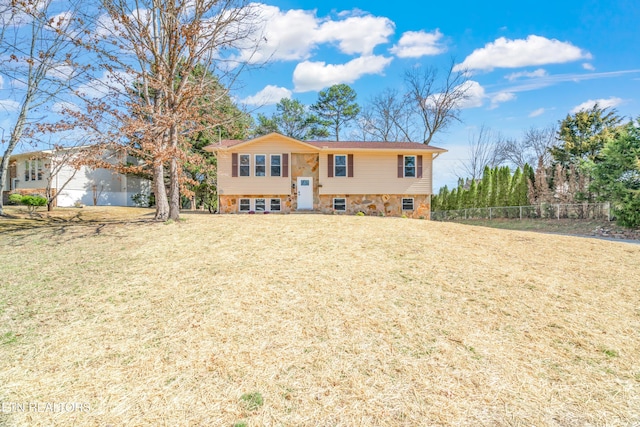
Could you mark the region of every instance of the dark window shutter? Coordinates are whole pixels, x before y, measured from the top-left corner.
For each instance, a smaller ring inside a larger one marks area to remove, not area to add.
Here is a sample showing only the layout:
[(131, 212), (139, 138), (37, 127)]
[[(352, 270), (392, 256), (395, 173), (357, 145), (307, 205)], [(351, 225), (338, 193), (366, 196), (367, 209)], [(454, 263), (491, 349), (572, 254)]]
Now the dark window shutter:
[(238, 177), (238, 154), (236, 153), (232, 153), (232, 177)]
[(397, 158), (397, 173), (398, 178), (403, 178), (404, 176), (404, 164), (403, 155), (398, 155)]
[(353, 177), (354, 175), (354, 169), (353, 171), (354, 165), (354, 158), (353, 154), (348, 154), (348, 162), (347, 160), (348, 166), (347, 168), (348, 172), (348, 177)]
[(417, 178), (422, 178), (423, 176), (423, 157), (422, 155), (418, 155), (417, 158)]
[(288, 177), (289, 162), (289, 158), (288, 153), (283, 153), (282, 156), (282, 177)]
[(333, 177), (334, 171), (333, 172), (334, 164), (334, 158), (333, 154), (328, 154), (328, 172), (327, 176), (329, 177)]

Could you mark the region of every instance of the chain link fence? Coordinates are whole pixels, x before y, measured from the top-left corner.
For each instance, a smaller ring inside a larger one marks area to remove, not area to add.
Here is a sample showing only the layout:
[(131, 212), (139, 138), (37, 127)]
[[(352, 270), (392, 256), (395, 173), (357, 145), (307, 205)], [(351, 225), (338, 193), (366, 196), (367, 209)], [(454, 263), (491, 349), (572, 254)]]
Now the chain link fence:
[(431, 213), (431, 219), (439, 221), (479, 219), (588, 219), (611, 220), (611, 212), (609, 203), (583, 203), (581, 204), (545, 204), (525, 206), (492, 207), (486, 208), (472, 208), (456, 210), (442, 211), (436, 211)]

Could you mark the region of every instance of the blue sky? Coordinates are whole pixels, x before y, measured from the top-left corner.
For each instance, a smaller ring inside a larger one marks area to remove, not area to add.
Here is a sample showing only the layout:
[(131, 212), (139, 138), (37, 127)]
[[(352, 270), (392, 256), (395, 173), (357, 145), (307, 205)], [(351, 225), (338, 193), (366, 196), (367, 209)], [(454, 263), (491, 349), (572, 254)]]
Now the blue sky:
[[(329, 1), (283, 0), (266, 2), (261, 8), (270, 21), (265, 30), (267, 45), (258, 53), (272, 60), (268, 66), (250, 72), (243, 77), (244, 87), (235, 95), (249, 104), (262, 105), (276, 102), (283, 96), (295, 98), (307, 104), (315, 102), (319, 90), (335, 83), (349, 83), (358, 94), (358, 101), (362, 104), (385, 88), (402, 88), (402, 74), (405, 69), (420, 66), (446, 67), (452, 58), (470, 71), (473, 96), (462, 113), (462, 123), (455, 123), (434, 139), (433, 144), (451, 150), (436, 161), (433, 186), (456, 183), (455, 168), (466, 155), (469, 136), (484, 124), (508, 137), (519, 137), (524, 130), (533, 126), (542, 127), (556, 123), (567, 114), (596, 101), (605, 106), (615, 107), (620, 114), (630, 117), (640, 116), (640, 32), (636, 29), (640, 18), (640, 3), (631, 0), (601, 1), (453, 1), (449, 2)], [(267, 105), (258, 109), (268, 114), (271, 108)]]
[[(443, 70), (453, 61), (469, 71), (470, 97), (461, 113), (462, 122), (453, 124), (434, 138), (433, 144), (450, 150), (436, 160), (434, 168), (434, 188), (455, 184), (461, 161), (468, 158), (468, 139), (484, 125), (506, 137), (518, 138), (528, 128), (555, 124), (570, 113), (598, 102), (603, 106), (615, 107), (620, 114), (629, 118), (640, 116), (640, 32), (637, 28), (640, 17), (640, 3), (636, 0), (595, 1), (591, 0), (488, 1), (452, 1), (448, 2), (356, 0), (348, 1), (271, 0), (254, 4), (266, 23), (260, 36), (264, 42), (251, 58), (248, 50), (231, 52), (237, 58), (251, 60), (256, 64), (243, 74), (232, 95), (255, 113), (270, 114), (281, 97), (292, 97), (310, 105), (317, 100), (318, 91), (338, 83), (347, 83), (354, 88), (362, 105), (387, 88), (403, 90), (403, 71), (416, 67), (436, 67)], [(0, 124), (6, 135), (17, 106), (16, 98), (20, 85), (0, 77)], [(100, 96), (92, 81), (75, 89)], [(58, 6), (63, 11), (67, 2), (59, 1)], [(259, 67), (267, 58), (269, 64)]]

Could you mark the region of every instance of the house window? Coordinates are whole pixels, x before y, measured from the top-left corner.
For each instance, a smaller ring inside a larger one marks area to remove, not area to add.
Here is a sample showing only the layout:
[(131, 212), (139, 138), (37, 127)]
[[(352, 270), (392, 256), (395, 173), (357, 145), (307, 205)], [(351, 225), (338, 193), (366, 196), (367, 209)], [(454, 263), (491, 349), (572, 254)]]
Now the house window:
[(31, 180), (34, 181), (36, 180), (36, 160), (32, 160), (31, 163)]
[(255, 176), (266, 176), (266, 155), (255, 155)]
[(41, 160), (37, 160), (37, 179), (38, 181), (43, 180), (43, 160), (39, 159)]
[(240, 199), (239, 204), (239, 211), (242, 212), (249, 212), (250, 210), (251, 205), (250, 204), (250, 199), (246, 198), (242, 198), (244, 199)]
[(337, 177), (346, 177), (347, 175), (347, 156), (345, 155), (335, 155), (334, 158), (334, 176)]
[(334, 198), (333, 201), (333, 210), (338, 211), (342, 212), (346, 211), (346, 199), (344, 198)]
[(276, 212), (281, 210), (281, 200), (279, 199), (270, 199), (270, 211)]
[(270, 176), (275, 177), (280, 177), (281, 175), (281, 155), (277, 154), (279, 155), (271, 155), (270, 172)]
[(29, 181), (30, 179), (30, 161), (25, 161), (25, 181)]
[(266, 202), (264, 198), (257, 198), (259, 199), (255, 199), (255, 211), (258, 212), (264, 212), (266, 209)]
[(414, 199), (412, 198), (403, 198), (402, 201), (402, 210), (405, 211), (410, 211), (414, 210)]
[(404, 176), (407, 177), (416, 177), (416, 156), (404, 156)]
[(250, 176), (250, 155), (246, 154), (242, 154), (238, 157), (240, 157), (239, 168), (239, 176)]

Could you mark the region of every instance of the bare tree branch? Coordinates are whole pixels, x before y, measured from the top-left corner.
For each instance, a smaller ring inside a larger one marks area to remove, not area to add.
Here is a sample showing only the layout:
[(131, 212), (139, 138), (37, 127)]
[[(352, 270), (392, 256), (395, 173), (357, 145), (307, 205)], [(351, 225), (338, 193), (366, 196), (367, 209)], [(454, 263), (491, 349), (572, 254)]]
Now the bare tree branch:
[(407, 97), (415, 113), (420, 118), (422, 142), (429, 144), (437, 132), (442, 130), (455, 121), (460, 121), (460, 107), (462, 102), (468, 98), (467, 93), (468, 89), (466, 73), (462, 71), (454, 72), (454, 61), (452, 60), (450, 66), (446, 71), (446, 75), (441, 82), (438, 78), (438, 70), (432, 67), (425, 69), (415, 68), (405, 71), (405, 82), (408, 87)]

